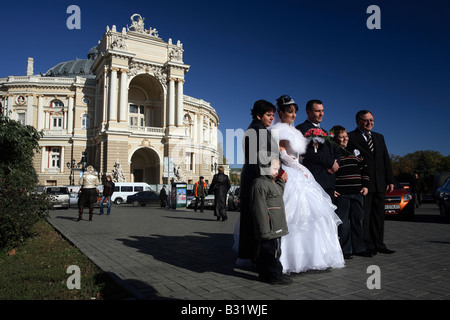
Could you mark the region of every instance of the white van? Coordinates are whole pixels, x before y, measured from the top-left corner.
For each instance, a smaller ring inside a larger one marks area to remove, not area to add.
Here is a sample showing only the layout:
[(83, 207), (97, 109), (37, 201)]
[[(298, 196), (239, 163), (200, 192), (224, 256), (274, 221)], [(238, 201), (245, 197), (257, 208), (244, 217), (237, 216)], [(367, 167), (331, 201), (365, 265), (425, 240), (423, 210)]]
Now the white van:
[(123, 202), (127, 203), (126, 202), (128, 196), (136, 193), (142, 191), (151, 191), (152, 189), (149, 184), (142, 182), (137, 182), (133, 183), (129, 182), (117, 182), (116, 184), (115, 182), (115, 187), (114, 192), (111, 198), (111, 201), (118, 205), (123, 203)]

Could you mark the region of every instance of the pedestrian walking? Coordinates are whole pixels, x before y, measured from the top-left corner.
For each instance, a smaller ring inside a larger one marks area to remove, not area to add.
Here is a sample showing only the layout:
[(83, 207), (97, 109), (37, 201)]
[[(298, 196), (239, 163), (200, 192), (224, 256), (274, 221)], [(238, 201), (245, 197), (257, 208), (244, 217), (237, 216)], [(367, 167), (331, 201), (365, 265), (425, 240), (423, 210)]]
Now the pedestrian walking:
[(100, 204), (100, 211), (99, 213), (101, 216), (104, 212), (104, 204), (105, 198), (107, 201), (107, 206), (108, 204), (107, 213), (108, 216), (111, 212), (111, 198), (114, 192), (115, 187), (115, 183), (112, 180), (111, 174), (106, 177), (106, 181), (103, 187), (103, 193)]
[(215, 199), (215, 205), (214, 214), (217, 218), (218, 222), (221, 218), (223, 221), (227, 221), (226, 206), (226, 199), (227, 193), (231, 186), (230, 181), (228, 176), (224, 174), (224, 167), (219, 165), (218, 170), (218, 174), (214, 175), (212, 182), (209, 189), (209, 193), (214, 193)]
[(204, 177), (200, 175), (199, 180), (199, 181), (195, 183), (194, 188), (194, 196), (196, 197), (194, 211), (197, 211), (199, 200), (200, 202), (200, 212), (203, 212), (204, 206), (204, 200), (207, 194), (207, 186), (206, 182), (203, 181)]

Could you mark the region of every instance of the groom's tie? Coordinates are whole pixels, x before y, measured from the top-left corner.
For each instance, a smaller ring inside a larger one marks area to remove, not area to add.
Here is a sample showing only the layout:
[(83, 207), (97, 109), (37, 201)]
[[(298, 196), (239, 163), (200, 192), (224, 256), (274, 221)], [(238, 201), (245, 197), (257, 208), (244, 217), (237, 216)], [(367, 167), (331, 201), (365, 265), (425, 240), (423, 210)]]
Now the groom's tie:
[(372, 153), (373, 151), (374, 153), (374, 147), (371, 135), (370, 133), (365, 133), (365, 137), (366, 135), (368, 145)]

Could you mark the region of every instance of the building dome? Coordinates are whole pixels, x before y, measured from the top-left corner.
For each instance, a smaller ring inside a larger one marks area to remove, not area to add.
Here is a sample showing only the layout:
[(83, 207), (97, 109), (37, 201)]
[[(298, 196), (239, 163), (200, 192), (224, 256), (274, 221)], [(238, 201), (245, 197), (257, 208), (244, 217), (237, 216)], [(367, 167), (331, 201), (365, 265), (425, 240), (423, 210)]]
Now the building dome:
[(91, 68), (98, 54), (98, 50), (97, 47), (92, 47), (87, 55), (88, 59), (78, 59), (59, 63), (47, 71), (44, 76), (51, 77), (71, 77), (78, 76), (90, 78), (96, 78), (91, 69)]

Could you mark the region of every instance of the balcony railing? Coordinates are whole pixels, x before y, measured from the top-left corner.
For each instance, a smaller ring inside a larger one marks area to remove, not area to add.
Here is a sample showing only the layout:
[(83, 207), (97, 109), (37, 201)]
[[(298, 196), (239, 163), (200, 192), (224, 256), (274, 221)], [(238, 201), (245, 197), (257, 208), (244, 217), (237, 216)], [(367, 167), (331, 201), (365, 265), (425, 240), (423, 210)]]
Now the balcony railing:
[(132, 132), (141, 133), (148, 133), (152, 134), (163, 135), (165, 131), (165, 129), (164, 128), (154, 127), (133, 126), (129, 126), (129, 130)]

